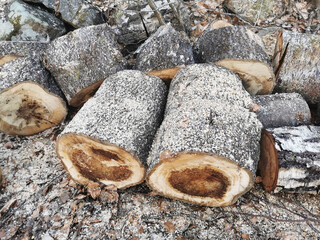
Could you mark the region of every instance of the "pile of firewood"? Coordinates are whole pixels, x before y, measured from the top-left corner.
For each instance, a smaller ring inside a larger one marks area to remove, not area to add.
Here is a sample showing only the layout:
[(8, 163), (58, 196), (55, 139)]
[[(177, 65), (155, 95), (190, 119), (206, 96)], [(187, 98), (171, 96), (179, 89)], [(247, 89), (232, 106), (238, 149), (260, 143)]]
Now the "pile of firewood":
[[(22, 53), (20, 43), (0, 56), (0, 130), (7, 134), (22, 135), (35, 134), (63, 122), (67, 114), (67, 106), (81, 108), (57, 138), (57, 153), (70, 177), (79, 183), (85, 185), (92, 181), (115, 186), (122, 189), (139, 184), (145, 180), (149, 187), (157, 194), (195, 204), (210, 206), (224, 206), (232, 204), (241, 196), (251, 189), (255, 181), (260, 179), (267, 191), (286, 189), (300, 191), (316, 190), (320, 184), (320, 126), (310, 126), (312, 118), (308, 104), (320, 104), (319, 50), (307, 49), (318, 56), (312, 64), (296, 61), (295, 49), (285, 43), (280, 33), (274, 58), (270, 59), (260, 37), (244, 26), (234, 26), (220, 21), (209, 26), (192, 46), (186, 34), (178, 32), (170, 25), (163, 25), (137, 49), (134, 70), (127, 70), (127, 63), (111, 30), (106, 24), (81, 28), (62, 36), (39, 48), (37, 54), (29, 54), (29, 50)], [(307, 81), (302, 63), (318, 76), (312, 77), (301, 91), (295, 91), (296, 83), (301, 76)], [(272, 94), (276, 86), (286, 93)], [(34, 48), (26, 43), (27, 50)]]

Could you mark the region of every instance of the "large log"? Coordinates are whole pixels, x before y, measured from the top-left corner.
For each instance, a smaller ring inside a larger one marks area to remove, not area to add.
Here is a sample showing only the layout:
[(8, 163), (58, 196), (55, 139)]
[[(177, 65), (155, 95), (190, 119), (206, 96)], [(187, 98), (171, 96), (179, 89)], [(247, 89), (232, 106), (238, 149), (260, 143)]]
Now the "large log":
[(205, 65), (191, 65), (179, 71), (173, 80), (170, 90), (164, 119), (158, 131), (148, 158), (148, 171), (147, 184), (158, 194), (191, 203), (209, 206), (225, 206), (233, 203), (252, 187), (259, 156), (259, 145), (261, 124), (254, 113), (250, 112), (243, 105), (251, 102), (250, 96), (244, 89), (239, 78), (229, 70), (213, 65), (203, 64)]
[(310, 124), (311, 120), (311, 113), (309, 107), (307, 103), (300, 94), (296, 93), (281, 93), (283, 94), (263, 95), (258, 95), (253, 98), (257, 108), (256, 112), (259, 119), (265, 128), (271, 128), (287, 126), (291, 126), (306, 125)]
[(59, 96), (63, 96), (53, 79), (43, 66), (38, 57), (32, 55), (28, 57), (22, 57), (18, 55), (6, 55), (0, 59), (4, 61), (0, 65), (0, 130), (8, 134), (27, 135), (35, 134), (60, 123), (65, 118), (67, 111), (65, 103)]
[(259, 94), (269, 94), (272, 92), (275, 85), (275, 78), (272, 67), (271, 67), (269, 58), (265, 51), (263, 43), (259, 36), (258, 36), (248, 29), (241, 26), (230, 26), (213, 29), (211, 28), (200, 36), (195, 45), (195, 58), (200, 62), (209, 62), (226, 67), (234, 71), (240, 76), (247, 91), (252, 95)]
[[(194, 63), (192, 48), (190, 42), (188, 38), (185, 34), (178, 32), (169, 24), (162, 26), (144, 43), (140, 46), (136, 52), (138, 54), (136, 60), (135, 68), (141, 71), (150, 72), (150, 74), (155, 74), (155, 73), (164, 80), (172, 79), (177, 71), (171, 71), (173, 74), (164, 78), (162, 73), (168, 73), (168, 69), (172, 69), (176, 68), (178, 70), (180, 65), (186, 65)], [(158, 71), (151, 71), (156, 70)]]
[(101, 84), (103, 80), (110, 75), (124, 69), (125, 62), (119, 50), (119, 47), (115, 41), (114, 35), (108, 25), (102, 24), (100, 25), (87, 27), (78, 29), (51, 42), (46, 49), (43, 60), (46, 67), (54, 77), (67, 99), (71, 106), (79, 107), (90, 98)]
[(289, 43), (287, 51), (280, 73), (278, 82), (276, 88), (277, 91), (282, 92), (298, 92), (309, 102), (315, 104), (320, 103), (320, 79), (319, 75), (320, 57), (320, 36), (315, 34), (297, 33), (298, 32), (283, 31), (283, 41), (285, 46), (288, 42)]
[(61, 159), (67, 171), (75, 181), (81, 184), (86, 184), (90, 181), (99, 181), (105, 184), (112, 184), (119, 188), (125, 188), (139, 183), (143, 181), (145, 176), (145, 171), (144, 164), (156, 130), (160, 124), (166, 96), (167, 89), (162, 80), (156, 77), (146, 75), (140, 71), (126, 70), (113, 75), (106, 79), (94, 96), (81, 109), (68, 125), (58, 138), (57, 143), (57, 154)]
[(320, 126), (299, 126), (297, 127), (290, 127), (270, 128), (266, 130), (270, 133), (274, 140), (274, 145), (269, 146), (270, 151), (276, 148), (279, 162), (279, 172), (276, 191), (282, 191), (280, 190), (300, 192), (301, 191), (313, 191), (318, 189), (320, 185)]

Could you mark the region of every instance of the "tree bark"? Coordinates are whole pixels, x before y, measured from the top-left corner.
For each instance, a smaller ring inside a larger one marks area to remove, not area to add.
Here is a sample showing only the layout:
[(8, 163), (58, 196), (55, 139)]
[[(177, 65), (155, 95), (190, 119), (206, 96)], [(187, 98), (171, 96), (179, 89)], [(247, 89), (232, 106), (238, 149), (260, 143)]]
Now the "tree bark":
[(256, 111), (258, 118), (261, 122), (265, 128), (271, 128), (287, 126), (292, 126), (305, 125), (310, 124), (311, 118), (311, 113), (308, 105), (301, 95), (297, 93), (282, 93), (284, 94), (263, 95), (255, 96), (254, 101), (258, 106), (258, 110)]
[(270, 128), (266, 130), (272, 135), (274, 142), (274, 146), (277, 151), (279, 162), (279, 173), (276, 192), (281, 190), (298, 192), (301, 191), (313, 191), (318, 189), (320, 184), (320, 130), (320, 126), (299, 126), (297, 127), (290, 127)]
[(119, 71), (124, 69), (125, 61), (121, 54), (111, 29), (105, 24), (93, 26), (78, 29), (49, 43), (45, 51), (43, 61), (46, 67), (54, 77), (67, 99), (69, 104), (75, 107), (79, 107), (91, 97), (106, 77)]
[(279, 92), (299, 92), (306, 100), (308, 102), (315, 104), (320, 102), (320, 79), (319, 75), (320, 55), (320, 36), (315, 34), (295, 33), (287, 31), (283, 31), (283, 41), (285, 46), (288, 42), (289, 43), (287, 52), (280, 73), (278, 82), (275, 90)]
[(266, 54), (262, 40), (255, 34), (245, 27), (239, 26), (230, 26), (214, 29), (210, 29), (201, 35), (195, 45), (195, 56), (198, 61), (203, 62), (209, 62), (226, 67), (234, 71), (242, 78), (244, 86), (248, 92), (253, 95), (258, 94), (270, 94), (275, 86), (275, 78), (268, 55)]
[(80, 184), (86, 184), (90, 181), (99, 181), (107, 185), (112, 184), (119, 188), (124, 188), (135, 185), (142, 182), (145, 176), (145, 171), (144, 164), (156, 130), (160, 124), (166, 96), (166, 85), (158, 78), (146, 75), (139, 71), (128, 70), (119, 72), (107, 78), (96, 93), (81, 109), (68, 125), (59, 137), (57, 141), (57, 153), (71, 177)]
[(251, 102), (250, 96), (244, 89), (239, 78), (229, 70), (217, 66), (205, 64), (190, 65), (178, 72), (171, 85), (166, 108), (165, 117), (158, 131), (148, 158), (148, 172), (147, 183), (158, 194), (175, 199), (197, 204), (211, 206), (225, 206), (233, 203), (252, 187), (259, 156), (259, 144), (261, 125), (255, 114), (243, 106)]

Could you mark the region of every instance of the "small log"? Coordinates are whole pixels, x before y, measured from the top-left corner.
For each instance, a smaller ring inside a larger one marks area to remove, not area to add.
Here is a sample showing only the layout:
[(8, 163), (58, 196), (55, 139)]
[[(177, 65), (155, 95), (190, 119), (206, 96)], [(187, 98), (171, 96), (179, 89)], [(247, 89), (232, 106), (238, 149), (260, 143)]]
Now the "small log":
[(258, 110), (256, 111), (258, 118), (261, 122), (265, 128), (271, 128), (287, 126), (291, 126), (306, 125), (310, 124), (311, 120), (311, 113), (308, 105), (301, 95), (297, 93), (282, 93), (284, 94), (262, 95), (256, 96), (253, 98), (256, 105), (258, 105)]
[(230, 69), (238, 74), (243, 81), (244, 86), (249, 93), (253, 95), (258, 94), (269, 94), (272, 92), (275, 85), (275, 78), (268, 55), (266, 54), (262, 40), (255, 34), (247, 28), (240, 26), (229, 26), (215, 29), (210, 28), (202, 34), (196, 42), (194, 51), (196, 59), (200, 62), (210, 62)]
[(296, 32), (284, 31), (283, 34), (283, 44), (285, 45), (289, 43), (284, 61), (280, 73), (278, 82), (275, 90), (279, 92), (298, 92), (305, 98), (307, 102), (314, 104), (320, 103), (320, 79), (319, 75), (320, 57), (320, 36), (315, 34), (297, 33)]
[(224, 206), (232, 204), (252, 187), (258, 162), (260, 133), (262, 125), (254, 114), (242, 105), (251, 102), (250, 94), (245, 91), (239, 78), (229, 70), (217, 66), (206, 64), (190, 65), (180, 71), (175, 77), (171, 85), (164, 119), (158, 131), (148, 158), (148, 170), (147, 183), (152, 190), (160, 195), (196, 204), (210, 206)]
[(169, 69), (173, 69), (181, 65), (186, 65), (194, 63), (192, 48), (190, 42), (188, 38), (185, 34), (177, 32), (171, 25), (164, 25), (159, 28), (146, 42), (142, 44), (136, 52), (138, 53), (136, 60), (135, 68), (141, 71), (149, 72), (153, 70), (157, 70), (158, 75), (162, 76), (164, 74), (160, 73), (163, 71), (166, 77), (168, 77), (167, 73)]
[(24, 57), (12, 54), (3, 56), (4, 61), (0, 66), (0, 130), (7, 134), (22, 135), (31, 135), (42, 131), (58, 124), (63, 121), (67, 113), (65, 102), (59, 96), (63, 96), (60, 90), (49, 73), (42, 65), (39, 59), (34, 56)]
[[(274, 148), (276, 149), (279, 161), (279, 173), (276, 191), (281, 191), (281, 190), (298, 192), (303, 191), (313, 191), (318, 189), (320, 184), (320, 126), (299, 126), (297, 127), (290, 127), (270, 128), (266, 130), (272, 135), (274, 142)], [(271, 144), (269, 149), (272, 149)]]
[(21, 82), (3, 90), (0, 93), (0, 130), (7, 134), (20, 135), (31, 135), (42, 131), (53, 126), (57, 125), (64, 120), (67, 112), (65, 102), (59, 97), (49, 92), (40, 85), (34, 82)]
[(71, 177), (77, 182), (81, 184), (86, 184), (90, 181), (98, 181), (108, 185), (112, 184), (119, 188), (126, 188), (140, 183), (144, 180), (145, 174), (145, 169), (144, 165), (156, 130), (160, 124), (165, 103), (167, 87), (159, 78), (147, 75), (139, 71), (127, 70), (113, 75), (106, 79), (96, 93), (80, 110), (57, 139), (57, 153)]
[(112, 74), (124, 69), (125, 62), (115, 41), (114, 35), (106, 23), (100, 25), (92, 26), (78, 29), (49, 43), (45, 51), (43, 60), (46, 67), (54, 77), (67, 99), (70, 105), (75, 107), (79, 107), (90, 98), (101, 84), (105, 78)]

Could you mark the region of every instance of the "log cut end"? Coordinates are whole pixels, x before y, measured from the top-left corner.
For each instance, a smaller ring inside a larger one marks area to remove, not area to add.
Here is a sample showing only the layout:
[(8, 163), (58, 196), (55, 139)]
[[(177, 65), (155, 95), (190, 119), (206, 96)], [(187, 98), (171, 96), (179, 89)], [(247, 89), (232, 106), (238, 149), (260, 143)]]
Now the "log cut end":
[(69, 101), (70, 106), (75, 107), (81, 107), (87, 100), (93, 96), (102, 83), (103, 83), (104, 79), (101, 80), (96, 82), (80, 90), (72, 97)]
[(275, 76), (271, 67), (266, 63), (260, 61), (250, 60), (226, 59), (214, 63), (227, 68), (233, 71), (239, 75), (243, 83), (245, 88), (251, 95), (262, 94), (271, 94), (275, 86)]
[(279, 166), (278, 154), (275, 145), (272, 135), (267, 131), (266, 130), (262, 130), (261, 138), (260, 143), (260, 159), (258, 164), (258, 168), (259, 174), (260, 174), (262, 179), (262, 183), (266, 191), (272, 191), (276, 188), (278, 180)]
[(0, 130), (7, 134), (20, 135), (30, 135), (41, 132), (46, 129), (59, 124), (65, 118), (67, 111), (64, 101), (55, 95), (48, 92), (41, 86), (33, 82), (22, 82), (2, 91), (0, 94)]
[(195, 152), (186, 152), (173, 155), (161, 160), (149, 174), (147, 178), (147, 183), (153, 190), (161, 195), (191, 203), (212, 207), (225, 206), (232, 204), (242, 195), (246, 193), (253, 185), (253, 175), (249, 170), (242, 168), (235, 162), (221, 156)]
[(98, 181), (108, 185), (114, 185), (120, 189), (126, 188), (140, 183), (144, 180), (145, 174), (145, 169), (138, 158), (118, 146), (97, 140), (84, 135), (70, 133), (64, 134), (57, 139), (57, 154), (62, 161), (67, 171), (75, 181), (81, 184), (87, 184), (91, 181)]
[(14, 60), (23, 56), (12, 54), (8, 54), (10, 55), (6, 55), (2, 57), (0, 57), (0, 66), (4, 65), (6, 63)]

